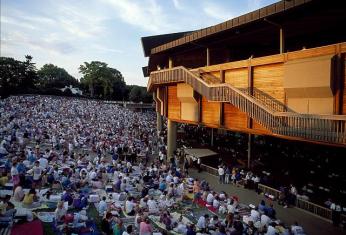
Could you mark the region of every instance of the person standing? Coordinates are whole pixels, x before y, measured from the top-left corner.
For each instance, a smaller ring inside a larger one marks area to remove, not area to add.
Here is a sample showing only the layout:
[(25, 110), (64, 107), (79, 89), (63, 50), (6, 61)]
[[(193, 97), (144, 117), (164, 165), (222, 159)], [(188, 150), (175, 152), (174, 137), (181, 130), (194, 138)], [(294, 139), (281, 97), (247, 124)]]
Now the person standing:
[(230, 173), (230, 169), (227, 165), (226, 167), (225, 174), (225, 184), (229, 184), (229, 180), (231, 172)]
[(198, 173), (202, 172), (201, 171), (201, 160), (199, 156), (197, 159), (197, 165)]
[(11, 174), (13, 185), (13, 190), (15, 189), (18, 184), (19, 186), (20, 180), (19, 173), (17, 169), (17, 161), (14, 161), (11, 168)]
[(225, 172), (223, 167), (220, 165), (218, 169), (219, 181), (220, 184), (223, 184), (224, 182), (224, 176)]

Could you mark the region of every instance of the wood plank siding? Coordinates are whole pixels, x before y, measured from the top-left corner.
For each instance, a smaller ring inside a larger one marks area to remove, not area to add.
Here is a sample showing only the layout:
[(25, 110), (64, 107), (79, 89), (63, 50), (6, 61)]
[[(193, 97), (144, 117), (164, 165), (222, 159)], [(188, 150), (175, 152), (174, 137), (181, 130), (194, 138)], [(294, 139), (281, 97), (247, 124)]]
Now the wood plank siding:
[(242, 68), (240, 69), (226, 70), (225, 73), (225, 82), (237, 88), (247, 88), (248, 86), (248, 69), (246, 68)]
[(228, 129), (247, 129), (247, 126), (248, 118), (246, 114), (247, 113), (242, 112), (237, 108), (231, 104), (227, 103), (225, 103), (224, 106), (224, 127)]
[(283, 64), (281, 63), (279, 64), (275, 64), (263, 65), (254, 67), (254, 87), (267, 94), (271, 96), (283, 104), (285, 101), (284, 89), (283, 82)]
[(181, 107), (179, 99), (177, 97), (177, 86), (168, 86), (168, 118), (171, 119), (180, 119), (181, 115), (180, 116), (181, 111)]
[(220, 116), (220, 111), (221, 103), (215, 102), (209, 102), (204, 96), (202, 99), (201, 105), (202, 103), (202, 123), (203, 123), (210, 126), (219, 126)]
[[(343, 70), (344, 80), (343, 95), (343, 101), (342, 105), (343, 109), (342, 108), (343, 112), (342, 114), (346, 115), (346, 60), (345, 58), (343, 65), (344, 66)], [(343, 56), (346, 57), (346, 55)]]

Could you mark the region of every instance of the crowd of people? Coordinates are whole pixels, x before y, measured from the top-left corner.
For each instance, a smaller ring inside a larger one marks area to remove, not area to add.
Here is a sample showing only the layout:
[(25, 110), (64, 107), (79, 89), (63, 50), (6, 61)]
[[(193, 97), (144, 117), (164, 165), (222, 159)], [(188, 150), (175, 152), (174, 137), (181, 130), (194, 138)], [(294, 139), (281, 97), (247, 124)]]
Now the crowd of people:
[[(205, 180), (192, 179), (184, 169), (190, 164), (181, 162), (176, 152), (174, 158), (166, 159), (166, 132), (157, 133), (155, 126), (156, 122), (156, 114), (149, 112), (144, 113), (134, 112), (118, 106), (97, 101), (35, 96), (16, 96), (0, 101), (0, 163), (1, 179), (0, 225), (11, 226), (19, 221), (31, 221), (36, 217), (43, 221), (51, 224), (56, 234), (71, 233), (87, 234), (99, 229), (101, 234), (137, 234), (144, 235), (165, 233), (194, 235), (199, 234), (233, 235), (280, 234), (304, 234), (302, 227), (297, 224), (288, 227), (278, 219), (273, 205), (264, 201), (257, 205), (244, 205), (236, 195), (230, 195), (224, 192), (216, 192)], [(220, 184), (235, 180), (232, 172), (226, 168), (220, 178)], [(100, 223), (96, 227), (92, 224), (99, 219)], [(91, 214), (93, 207), (98, 213)]]
[[(295, 204), (296, 198), (312, 202), (333, 210), (335, 225), (340, 223), (340, 213), (346, 213), (346, 190), (345, 185), (346, 175), (344, 169), (344, 162), (342, 157), (346, 155), (345, 148), (333, 147), (285, 140), (264, 136), (254, 136), (251, 157), (251, 171), (248, 172), (247, 163), (248, 134), (244, 134), (235, 132), (218, 131), (214, 129), (213, 138), (214, 136), (213, 146), (211, 146), (211, 129), (204, 126), (181, 125), (185, 132), (184, 139), (186, 144), (197, 148), (200, 146), (211, 148), (219, 154), (219, 161), (215, 161), (215, 156), (204, 158), (202, 163), (218, 169), (218, 174), (220, 178), (220, 182), (229, 182), (237, 184), (242, 184), (256, 190), (252, 183), (260, 183), (276, 189), (280, 191), (280, 203), (285, 207)], [(249, 176), (256, 178), (249, 181)], [(196, 135), (196, 139), (191, 137)]]

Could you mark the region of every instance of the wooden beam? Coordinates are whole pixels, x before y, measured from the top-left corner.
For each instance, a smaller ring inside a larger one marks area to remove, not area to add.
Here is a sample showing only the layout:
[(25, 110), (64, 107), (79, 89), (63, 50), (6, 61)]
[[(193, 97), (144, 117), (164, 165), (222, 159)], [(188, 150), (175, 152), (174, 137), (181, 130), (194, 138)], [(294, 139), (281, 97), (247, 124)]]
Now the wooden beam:
[(284, 53), (285, 48), (285, 44), (284, 31), (282, 27), (281, 26), (279, 31), (280, 37), (280, 54)]
[(340, 54), (336, 56), (336, 62), (335, 67), (336, 65), (335, 72), (335, 78), (334, 83), (336, 84), (336, 88), (335, 86), (336, 92), (334, 98), (335, 109), (334, 110), (334, 114), (342, 115), (343, 113), (343, 105), (344, 107), (343, 101), (345, 90), (345, 54)]
[(169, 64), (168, 62), (169, 69), (172, 69), (174, 65), (173, 66), (173, 61), (172, 57), (169, 57)]
[(225, 83), (225, 70), (220, 70), (220, 77), (221, 83)]
[(199, 95), (198, 103), (199, 111), (198, 123), (202, 123), (202, 97), (203, 96)]
[[(248, 84), (250, 95), (253, 95), (254, 90), (253, 73), (253, 67), (251, 65), (251, 59), (249, 60), (248, 71)], [(248, 117), (248, 128), (251, 129), (253, 128), (253, 122), (252, 118)]]
[(220, 120), (219, 119), (219, 124), (222, 128), (224, 125), (224, 105), (223, 101), (220, 105), (220, 112), (219, 116)]

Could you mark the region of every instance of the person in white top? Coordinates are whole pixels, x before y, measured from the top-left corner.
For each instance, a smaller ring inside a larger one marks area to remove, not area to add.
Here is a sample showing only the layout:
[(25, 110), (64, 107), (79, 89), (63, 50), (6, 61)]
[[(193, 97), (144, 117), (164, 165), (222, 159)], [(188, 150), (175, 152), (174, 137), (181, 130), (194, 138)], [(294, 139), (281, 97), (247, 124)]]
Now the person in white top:
[(134, 198), (133, 197), (129, 197), (127, 201), (126, 199), (125, 205), (125, 209), (126, 213), (130, 216), (134, 216), (135, 215), (135, 211), (134, 209), (136, 205), (134, 202)]
[(223, 167), (221, 166), (219, 166), (218, 171), (219, 179), (219, 183), (222, 184), (224, 183), (224, 174), (225, 172)]
[(14, 186), (18, 185), (20, 182), (19, 173), (17, 169), (17, 162), (15, 161), (12, 166), (11, 169), (11, 173), (12, 181)]
[(48, 165), (48, 160), (42, 156), (41, 156), (38, 161), (39, 161), (39, 166), (43, 169), (47, 169)]
[(104, 216), (105, 212), (107, 211), (107, 207), (106, 198), (107, 197), (103, 196), (101, 201), (99, 203), (98, 207), (98, 211), (100, 216)]
[(268, 226), (271, 220), (270, 217), (269, 218), (266, 214), (262, 214), (260, 218), (261, 222), (261, 225), (264, 226)]
[(199, 218), (196, 226), (198, 226), (196, 227), (202, 231), (200, 232), (206, 232), (207, 225), (209, 216), (208, 214), (204, 214), (206, 215), (202, 216)]
[(301, 226), (300, 227), (296, 221), (291, 227), (291, 231), (293, 235), (305, 235), (303, 228)]
[(214, 196), (212, 192), (208, 192), (210, 193), (207, 195), (207, 204), (212, 205), (213, 204)]
[(156, 202), (153, 198), (152, 196), (148, 201), (147, 204), (149, 209), (149, 213), (158, 213), (159, 211), (159, 210), (158, 206)]
[(215, 197), (213, 201), (213, 208), (218, 209), (220, 205), (220, 203), (218, 199), (218, 197)]
[(254, 223), (260, 220), (260, 214), (257, 210), (253, 209), (251, 211), (251, 215), (250, 216), (254, 222)]
[(39, 166), (39, 161), (36, 161), (34, 167), (30, 170), (29, 171), (30, 174), (33, 173), (33, 181), (34, 187), (39, 186), (40, 186), (42, 174), (44, 170), (44, 169)]

